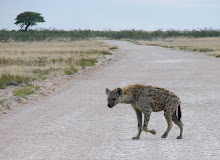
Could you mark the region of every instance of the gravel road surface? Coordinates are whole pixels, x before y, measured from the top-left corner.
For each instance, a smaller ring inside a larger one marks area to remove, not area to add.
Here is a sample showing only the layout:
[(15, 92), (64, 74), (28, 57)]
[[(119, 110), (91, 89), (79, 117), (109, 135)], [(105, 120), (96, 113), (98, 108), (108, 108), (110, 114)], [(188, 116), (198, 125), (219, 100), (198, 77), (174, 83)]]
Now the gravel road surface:
[[(105, 41), (111, 45), (115, 45), (120, 48), (114, 54), (122, 54), (121, 58), (102, 68), (97, 69), (89, 74), (82, 75), (76, 80), (71, 80), (67, 89), (41, 100), (33, 105), (25, 106), (14, 112), (4, 115), (0, 115), (0, 160), (29, 160), (33, 159), (46, 160), (61, 160), (102, 159), (122, 160), (126, 159), (135, 160), (143, 159), (156, 160), (220, 160), (220, 59), (200, 54), (173, 50), (152, 46), (144, 46), (122, 41)], [(105, 92), (106, 87), (111, 89), (133, 83), (142, 83), (166, 88), (176, 93), (180, 98), (182, 102), (182, 121), (184, 125), (183, 139), (179, 140), (176, 139), (179, 133), (178, 127), (174, 125), (167, 139), (160, 138), (166, 129), (167, 125), (162, 112), (152, 113), (149, 128), (153, 128), (157, 131), (156, 135), (143, 132), (139, 140), (130, 139), (137, 134), (137, 126), (136, 115), (131, 106), (124, 104), (120, 104), (111, 109), (107, 108), (107, 102)]]

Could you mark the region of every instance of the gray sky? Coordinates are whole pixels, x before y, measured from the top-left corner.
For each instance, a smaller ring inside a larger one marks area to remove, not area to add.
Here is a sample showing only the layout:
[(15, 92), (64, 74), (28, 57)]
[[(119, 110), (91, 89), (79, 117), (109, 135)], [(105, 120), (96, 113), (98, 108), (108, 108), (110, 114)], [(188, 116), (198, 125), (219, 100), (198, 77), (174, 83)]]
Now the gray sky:
[(163, 30), (170, 29), (192, 29), (207, 28), (211, 27), (216, 29), (220, 29), (220, 0), (0, 0), (0, 29), (7, 29), (9, 30), (14, 29), (16, 30), (20, 28), (14, 24), (17, 15), (25, 11), (31, 11), (41, 13), (45, 19), (46, 23), (40, 23), (36, 26), (32, 27), (32, 29), (43, 28), (51, 28), (67, 30), (80, 29), (105, 30), (109, 29), (113, 30), (134, 29), (152, 30), (163, 29)]

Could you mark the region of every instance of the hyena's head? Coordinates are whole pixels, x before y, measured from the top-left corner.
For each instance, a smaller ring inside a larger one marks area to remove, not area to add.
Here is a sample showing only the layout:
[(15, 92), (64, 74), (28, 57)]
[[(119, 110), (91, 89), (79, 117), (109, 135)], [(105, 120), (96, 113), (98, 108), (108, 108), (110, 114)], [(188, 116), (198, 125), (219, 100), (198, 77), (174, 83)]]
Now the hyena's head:
[(113, 107), (120, 102), (121, 97), (124, 93), (122, 89), (120, 88), (115, 89), (112, 91), (111, 91), (107, 88), (106, 87), (106, 92), (108, 104), (108, 107), (111, 108)]

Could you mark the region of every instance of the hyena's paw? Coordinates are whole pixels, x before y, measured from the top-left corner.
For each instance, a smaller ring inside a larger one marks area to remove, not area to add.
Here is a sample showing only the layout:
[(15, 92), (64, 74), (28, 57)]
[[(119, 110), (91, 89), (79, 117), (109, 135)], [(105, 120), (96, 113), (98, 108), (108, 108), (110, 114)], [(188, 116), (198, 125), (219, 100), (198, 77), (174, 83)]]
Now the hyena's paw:
[(168, 135), (164, 134), (160, 137), (163, 138), (167, 138), (167, 136)]
[(139, 136), (136, 136), (131, 139), (135, 140), (139, 139)]
[(156, 132), (153, 128), (153, 130), (151, 130), (151, 132), (154, 136), (156, 133)]
[(154, 129), (150, 130), (146, 128), (143, 128), (143, 131), (148, 132), (149, 132), (154, 135), (156, 134), (156, 131)]
[(177, 139), (182, 139), (182, 136), (178, 136)]

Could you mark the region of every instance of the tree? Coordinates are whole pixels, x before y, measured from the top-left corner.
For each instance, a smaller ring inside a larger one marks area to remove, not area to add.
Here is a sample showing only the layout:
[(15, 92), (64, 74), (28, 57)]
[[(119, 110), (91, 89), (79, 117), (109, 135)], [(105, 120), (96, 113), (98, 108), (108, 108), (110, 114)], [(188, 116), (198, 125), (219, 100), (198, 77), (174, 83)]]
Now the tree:
[(22, 13), (21, 13), (15, 18), (16, 22), (14, 24), (18, 25), (18, 23), (22, 30), (23, 27), (25, 27), (26, 32), (30, 26), (34, 26), (38, 23), (43, 22), (45, 22), (44, 17), (42, 17), (40, 13), (32, 12), (24, 12)]

